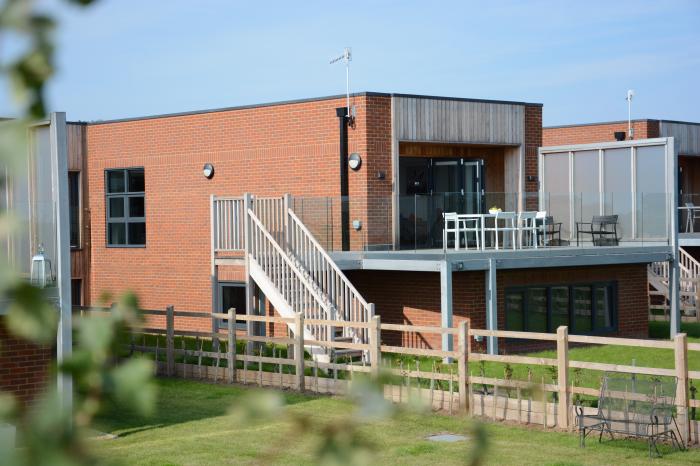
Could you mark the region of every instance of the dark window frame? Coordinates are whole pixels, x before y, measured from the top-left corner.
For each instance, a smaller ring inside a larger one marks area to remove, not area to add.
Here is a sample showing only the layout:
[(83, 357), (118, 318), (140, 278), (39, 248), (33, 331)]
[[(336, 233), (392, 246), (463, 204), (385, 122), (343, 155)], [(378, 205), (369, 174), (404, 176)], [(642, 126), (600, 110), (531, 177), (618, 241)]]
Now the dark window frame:
[[(145, 243), (131, 243), (129, 237), (129, 223), (143, 223), (146, 230), (146, 213), (145, 190), (145, 171), (144, 167), (126, 167), (128, 168), (109, 169), (105, 169), (104, 173), (105, 209), (105, 239), (106, 247), (111, 248), (145, 248), (149, 240), (146, 232)], [(125, 244), (116, 244), (110, 243), (109, 230), (111, 224), (124, 224), (125, 232)], [(109, 192), (109, 173), (122, 172), (124, 177), (124, 191), (116, 193)], [(141, 171), (144, 177), (144, 191), (130, 191), (129, 182), (129, 172), (136, 172)], [(143, 198), (144, 210), (142, 217), (134, 217), (130, 216), (129, 198)], [(110, 217), (110, 199), (119, 198), (123, 200), (123, 207), (124, 211), (122, 217)]]
[[(223, 298), (224, 288), (229, 287), (238, 288), (242, 288), (245, 293), (246, 283), (244, 282), (230, 281), (218, 282), (218, 306), (221, 306), (223, 302)], [(228, 329), (227, 319), (218, 319), (214, 318), (214, 323), (215, 329)], [(238, 321), (237, 319), (235, 326), (235, 330), (247, 330), (247, 321)], [(226, 313), (229, 311), (221, 309), (214, 312)], [(245, 308), (241, 314), (245, 314), (247, 311)], [(240, 312), (235, 313), (239, 314)]]
[[(508, 320), (508, 313), (504, 308), (505, 328), (509, 330), (523, 331), (527, 332), (529, 315), (529, 295), (528, 290), (534, 288), (545, 288), (547, 296), (547, 328), (546, 333), (555, 333), (557, 329), (552, 327), (552, 288), (563, 287), (568, 287), (568, 305), (569, 333), (579, 335), (603, 335), (618, 332), (618, 298), (617, 281), (595, 281), (589, 282), (541, 284), (507, 287), (504, 291), (504, 303), (506, 303), (508, 293), (521, 293), (523, 297), (522, 321), (523, 325), (522, 329), (509, 329)], [(591, 332), (577, 332), (574, 315), (574, 294), (572, 290), (576, 287), (590, 287), (591, 293)], [(610, 319), (611, 325), (603, 327), (597, 327), (596, 321), (597, 311), (596, 292), (597, 288), (609, 288), (608, 303), (610, 310)]]
[[(82, 182), (83, 184), (82, 173), (80, 170), (68, 170), (69, 214), (69, 233), (70, 249), (81, 249), (83, 245), (82, 224), (83, 226), (82, 206), (83, 202), (82, 195)], [(71, 179), (72, 175), (77, 177), (77, 213), (76, 211), (77, 218), (75, 223), (72, 218), (73, 212), (73, 207), (71, 204), (72, 198), (71, 194), (72, 188)], [(77, 241), (72, 241), (75, 233), (77, 236)], [(77, 231), (73, 230), (74, 223)]]
[[(83, 306), (83, 278), (71, 278), (71, 296), (72, 306)], [(77, 297), (75, 294), (76, 288), (78, 292)]]

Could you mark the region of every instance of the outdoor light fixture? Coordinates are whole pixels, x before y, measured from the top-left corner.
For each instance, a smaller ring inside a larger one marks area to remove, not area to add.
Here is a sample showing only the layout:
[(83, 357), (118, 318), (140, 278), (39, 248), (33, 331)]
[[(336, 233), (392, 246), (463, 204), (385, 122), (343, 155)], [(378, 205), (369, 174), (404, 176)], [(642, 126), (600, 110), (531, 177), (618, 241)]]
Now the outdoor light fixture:
[(43, 244), (39, 244), (38, 251), (32, 258), (30, 273), (31, 284), (40, 288), (44, 288), (49, 285), (53, 284), (54, 280), (53, 272), (51, 262), (45, 255)]
[(214, 166), (210, 163), (206, 163), (203, 168), (203, 173), (205, 177), (205, 178), (210, 179), (214, 176)]
[(348, 159), (348, 163), (349, 167), (353, 170), (357, 170), (360, 168), (362, 160), (359, 154), (357, 153), (351, 153)]
[(362, 222), (360, 220), (356, 219), (354, 221), (353, 219), (352, 225), (355, 230), (358, 231), (360, 230), (362, 226)]

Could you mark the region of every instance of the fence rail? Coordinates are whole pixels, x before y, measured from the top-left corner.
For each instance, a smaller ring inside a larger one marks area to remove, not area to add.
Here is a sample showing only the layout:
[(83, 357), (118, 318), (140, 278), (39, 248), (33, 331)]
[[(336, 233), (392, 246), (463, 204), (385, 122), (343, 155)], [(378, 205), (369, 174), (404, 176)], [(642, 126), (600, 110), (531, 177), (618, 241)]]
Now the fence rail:
[[(698, 424), (689, 418), (690, 411), (700, 406), (700, 400), (689, 400), (690, 380), (700, 380), (700, 371), (688, 370), (688, 352), (700, 352), (700, 343), (688, 343), (685, 334), (677, 335), (673, 341), (664, 341), (569, 335), (567, 327), (559, 327), (556, 334), (549, 334), (471, 329), (468, 319), (455, 328), (448, 328), (382, 323), (377, 315), (369, 322), (346, 322), (341, 325), (361, 327), (368, 332), (368, 344), (312, 340), (304, 337), (305, 316), (299, 313), (292, 319), (273, 316), (236, 315), (233, 309), (226, 313), (210, 313), (177, 311), (170, 306), (164, 310), (144, 310), (145, 315), (165, 318), (165, 329), (144, 326), (140, 331), (166, 337), (163, 347), (157, 337), (154, 345), (132, 343), (127, 345), (131, 352), (155, 353), (159, 372), (169, 376), (195, 377), (337, 394), (346, 393), (354, 375), (360, 373), (378, 374), (383, 371), (401, 378), (402, 382), (390, 382), (384, 388), (385, 397), (395, 401), (405, 401), (411, 396), (418, 396), (434, 408), (455, 412), (459, 411), (498, 420), (504, 419), (566, 429), (574, 428), (573, 395), (598, 396), (598, 388), (577, 386), (570, 377), (570, 370), (613, 371), (660, 377), (675, 377), (678, 382), (675, 400), (681, 434), (686, 443), (698, 443)], [(673, 351), (674, 368), (631, 366), (569, 359), (569, 343), (646, 347)], [(550, 358), (514, 355), (489, 355), (472, 350), (473, 337), (489, 336), (556, 342), (556, 358)], [(551, 384), (541, 380), (520, 380), (472, 375), (469, 364), (482, 362), (552, 367), (555, 375)], [(386, 345), (382, 343), (382, 333), (398, 331), (442, 334), (447, 333), (457, 336), (458, 344), (454, 351)], [(248, 344), (237, 349), (235, 320), (290, 324), (289, 336), (241, 336)], [(322, 345), (334, 350), (355, 349), (368, 352), (369, 358), (358, 363), (338, 361), (324, 362), (304, 359), (304, 347)], [(205, 317), (226, 320), (226, 329), (209, 332), (181, 330), (176, 326), (176, 317), (199, 318)], [(420, 367), (417, 358), (414, 368), (409, 361), (387, 362), (388, 353), (417, 357), (447, 358), (457, 362), (448, 366), (449, 373), (434, 360), (430, 371)], [(286, 358), (280, 350), (271, 355), (257, 354), (249, 348), (253, 342), (287, 346)], [(111, 309), (76, 307), (76, 311), (103, 315)], [(314, 325), (333, 327), (338, 321), (313, 319)], [(186, 348), (184, 337), (195, 337), (195, 349)], [(215, 366), (201, 365), (203, 357), (215, 361)], [(204, 339), (211, 339), (212, 350), (205, 349)], [(197, 360), (197, 364), (187, 363), (188, 358)], [(176, 363), (176, 356), (184, 357), (183, 361)], [(180, 348), (176, 342), (176, 337), (180, 337)]]

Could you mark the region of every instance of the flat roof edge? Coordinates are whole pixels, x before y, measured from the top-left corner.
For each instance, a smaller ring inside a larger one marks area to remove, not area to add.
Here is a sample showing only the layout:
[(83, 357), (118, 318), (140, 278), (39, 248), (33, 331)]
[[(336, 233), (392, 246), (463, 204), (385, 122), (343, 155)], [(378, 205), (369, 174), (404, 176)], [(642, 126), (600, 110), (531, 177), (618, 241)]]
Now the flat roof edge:
[(552, 146), (543, 146), (538, 149), (540, 153), (563, 152), (572, 151), (589, 150), (615, 148), (650, 145), (656, 145), (665, 144), (670, 137), (659, 137), (657, 138), (636, 139), (620, 141), (604, 141), (591, 143), (575, 144), (568, 144)]
[[(263, 103), (198, 110), (150, 115), (143, 116), (81, 122), (73, 122), (76, 123), (84, 123), (90, 125), (97, 125), (119, 123), (153, 119), (168, 118), (233, 111), (276, 106), (297, 104), (311, 102), (340, 99), (345, 98), (345, 94), (325, 96), (267, 102)], [(439, 100), (489, 103), (509, 105), (518, 105), (543, 107), (542, 103), (532, 103), (512, 101), (468, 98), (424, 95), (412, 94), (394, 93), (372, 92), (371, 91), (351, 93), (350, 97), (396, 97)]]
[[(628, 120), (618, 120), (614, 121), (592, 122), (587, 123), (571, 124), (561, 125), (543, 126), (543, 130), (550, 129), (571, 128), (589, 126), (597, 126), (617, 124), (627, 124)], [(632, 119), (632, 123), (649, 122), (669, 123), (680, 124), (695, 125), (700, 126), (700, 122), (694, 122), (674, 120), (643, 118), (644, 119)]]

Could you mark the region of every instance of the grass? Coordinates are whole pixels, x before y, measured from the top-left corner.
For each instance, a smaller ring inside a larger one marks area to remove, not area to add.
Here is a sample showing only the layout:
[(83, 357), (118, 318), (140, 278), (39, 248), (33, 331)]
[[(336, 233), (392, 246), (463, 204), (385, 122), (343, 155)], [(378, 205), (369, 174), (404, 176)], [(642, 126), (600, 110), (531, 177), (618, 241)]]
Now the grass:
[[(90, 444), (96, 455), (108, 464), (170, 465), (242, 464), (313, 464), (320, 439), (313, 435), (297, 436), (296, 427), (285, 414), (313, 416), (317, 423), (343, 425), (353, 413), (353, 405), (345, 399), (309, 396), (287, 392), (283, 394), (286, 404), (281, 413), (268, 421), (243, 425), (234, 414), (229, 414), (229, 407), (242, 403), (242, 397), (255, 389), (172, 379), (158, 379), (159, 395), (155, 417), (140, 420), (129, 413), (115, 407), (104, 412), (99, 419), (101, 429), (119, 435), (115, 440), (96, 440)], [(666, 465), (700, 463), (700, 451), (678, 452), (666, 449), (664, 458), (649, 460), (645, 443), (641, 441), (618, 440), (603, 442), (589, 441), (585, 449), (578, 448), (578, 437), (574, 434), (501, 424), (485, 424), (485, 431), (488, 442), (485, 464), (554, 465), (592, 465), (603, 464), (630, 465), (651, 462), (655, 465)], [(424, 440), (427, 435), (446, 432), (472, 435), (474, 424), (468, 418), (416, 413), (368, 423), (359, 428), (362, 438), (373, 446), (373, 456), (366, 464), (399, 465), (423, 465), (429, 462), (442, 465), (465, 464), (476, 440), (457, 443), (437, 443)]]

